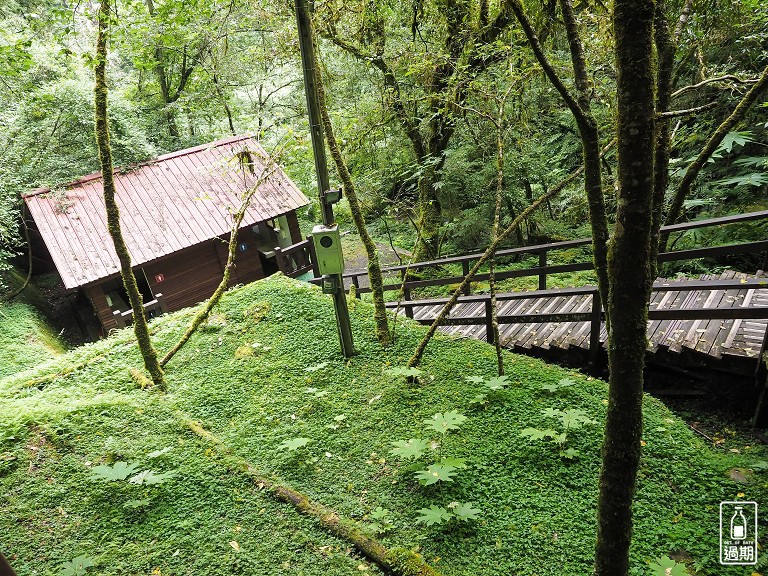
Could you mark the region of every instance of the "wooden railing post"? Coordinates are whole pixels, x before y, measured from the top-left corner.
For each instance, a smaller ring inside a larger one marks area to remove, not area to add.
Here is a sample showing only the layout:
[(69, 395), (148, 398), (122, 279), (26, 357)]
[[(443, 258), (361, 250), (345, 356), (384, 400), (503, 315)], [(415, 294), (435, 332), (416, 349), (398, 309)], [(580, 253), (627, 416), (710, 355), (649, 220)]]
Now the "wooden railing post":
[[(464, 277), (468, 276), (470, 268), (468, 260), (462, 260), (462, 272)], [(464, 295), (471, 295), (471, 282), (465, 286)]]
[(117, 328), (122, 328), (126, 327), (126, 323), (121, 311), (117, 310), (113, 312), (113, 316), (117, 324)]
[[(403, 297), (406, 302), (411, 300), (411, 294), (410, 290), (407, 286), (403, 286)], [(413, 318), (414, 314), (413, 306), (407, 305), (404, 306), (406, 317)]]
[(278, 247), (274, 247), (275, 258), (278, 266), (279, 271), (286, 275), (290, 275), (290, 271), (286, 265), (287, 261), (282, 251), (282, 248)]
[(595, 374), (599, 371), (600, 336), (601, 328), (601, 301), (599, 296), (599, 292), (596, 290), (592, 292), (592, 301), (590, 325), (589, 363), (590, 371)]
[(492, 302), (490, 296), (484, 301), (485, 315), (485, 319), (486, 341), (490, 344), (495, 344), (495, 342), (492, 318), (493, 320)]
[(319, 270), (317, 264), (317, 257), (315, 251), (314, 244), (312, 240), (312, 236), (311, 234), (307, 236), (309, 254), (314, 278), (319, 278), (320, 276)]
[(167, 311), (167, 307), (163, 293), (159, 293), (154, 296), (157, 301), (162, 314), (166, 314), (168, 310)]
[[(547, 276), (546, 269), (539, 274), (538, 290), (546, 290), (547, 282)], [(547, 250), (539, 251), (539, 268), (546, 268), (547, 264)]]
[(359, 277), (358, 275), (354, 275), (351, 279), (352, 283), (355, 287), (355, 298), (360, 299), (361, 295), (359, 291), (360, 285)]

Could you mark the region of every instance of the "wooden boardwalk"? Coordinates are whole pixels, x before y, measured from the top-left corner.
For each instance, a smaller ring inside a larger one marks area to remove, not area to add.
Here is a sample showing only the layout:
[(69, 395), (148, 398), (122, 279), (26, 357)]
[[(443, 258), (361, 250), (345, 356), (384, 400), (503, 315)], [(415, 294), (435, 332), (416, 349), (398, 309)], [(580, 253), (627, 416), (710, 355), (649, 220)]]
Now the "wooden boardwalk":
[[(676, 364), (691, 364), (703, 367), (717, 366), (729, 371), (748, 372), (754, 369), (768, 328), (768, 319), (695, 319), (687, 320), (653, 319), (648, 321), (648, 351), (652, 358), (667, 358), (666, 363), (673, 357)], [(768, 308), (768, 290), (754, 287), (719, 289), (701, 289), (701, 281), (744, 281), (766, 277), (762, 270), (755, 275), (726, 271), (718, 275), (704, 275), (697, 279), (657, 280), (650, 306), (650, 311), (689, 309)], [(506, 323), (500, 325), (500, 340), (503, 346), (516, 351), (544, 356), (587, 355), (590, 345), (590, 321), (544, 321), (536, 323)], [(550, 294), (539, 297), (504, 300), (502, 295), (497, 307), (498, 316), (575, 313), (588, 314), (592, 308), (592, 294), (582, 293), (561, 296)], [(481, 301), (458, 302), (448, 318), (485, 317), (485, 303)], [(486, 340), (486, 328), (484, 324), (470, 325), (447, 325), (440, 328), (445, 333)], [(414, 306), (413, 317), (423, 323), (435, 318), (442, 304)], [(697, 289), (681, 290), (679, 284), (686, 281), (696, 282)], [(600, 343), (604, 349), (607, 335), (604, 322), (601, 326)], [(676, 289), (664, 290), (663, 284), (678, 284)], [(680, 362), (682, 356), (686, 356), (686, 362)]]

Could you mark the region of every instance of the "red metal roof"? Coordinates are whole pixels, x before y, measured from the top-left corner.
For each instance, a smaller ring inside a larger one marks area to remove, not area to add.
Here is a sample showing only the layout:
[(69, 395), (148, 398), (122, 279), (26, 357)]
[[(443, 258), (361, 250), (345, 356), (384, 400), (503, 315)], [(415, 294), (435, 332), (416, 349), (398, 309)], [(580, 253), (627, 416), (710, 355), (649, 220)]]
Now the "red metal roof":
[[(239, 208), (242, 193), (256, 182), (263, 170), (267, 154), (257, 142), (246, 136), (238, 136), (161, 156), (146, 163), (115, 171), (116, 199), (119, 207), (122, 231), (134, 265), (139, 265), (230, 232), (233, 212)], [(101, 172), (84, 177), (53, 192), (48, 188), (38, 189), (24, 195), (25, 202), (67, 288), (74, 288), (119, 273), (119, 262), (107, 230)], [(243, 227), (271, 219), (307, 204), (308, 200), (279, 167), (259, 187), (252, 199), (243, 221)], [(255, 175), (242, 168), (237, 155), (246, 149), (251, 152)]]

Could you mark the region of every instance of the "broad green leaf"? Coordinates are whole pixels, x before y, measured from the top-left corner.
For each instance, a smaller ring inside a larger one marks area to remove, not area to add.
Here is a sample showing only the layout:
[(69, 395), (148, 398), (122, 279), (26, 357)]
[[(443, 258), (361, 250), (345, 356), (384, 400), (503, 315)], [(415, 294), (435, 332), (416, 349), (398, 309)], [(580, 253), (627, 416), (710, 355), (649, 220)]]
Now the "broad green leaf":
[(421, 375), (422, 371), (415, 367), (393, 367), (384, 371), (384, 373), (390, 376), (401, 377), (416, 377)]
[(445, 508), (432, 505), (428, 508), (423, 508), (417, 511), (420, 515), (416, 520), (416, 522), (426, 524), (427, 526), (431, 526), (435, 524), (441, 524), (450, 520), (453, 516), (453, 514)]
[(752, 173), (746, 174), (716, 181), (715, 184), (726, 185), (724, 186), (733, 185), (741, 186), (746, 185), (757, 187), (760, 187), (768, 183), (768, 174), (764, 172), (754, 172)]
[(428, 440), (417, 438), (413, 438), (408, 440), (401, 440), (393, 442), (394, 447), (389, 453), (395, 456), (398, 456), (409, 459), (416, 459), (420, 457), (429, 446)]
[(148, 454), (147, 453), (147, 458), (154, 459), (167, 453), (171, 451), (173, 447), (166, 447), (161, 449), (153, 451)]
[(558, 409), (548, 408), (541, 413), (546, 417), (553, 418), (559, 417), (562, 413), (562, 411)]
[(561, 451), (560, 453), (561, 457), (568, 459), (574, 459), (579, 455), (579, 451), (576, 449), (572, 448), (568, 448), (566, 449)]
[(756, 157), (747, 157), (739, 158), (732, 163), (737, 166), (744, 167), (760, 167), (768, 169), (768, 156)]
[(305, 368), (304, 370), (308, 372), (315, 372), (323, 369), (328, 366), (328, 362), (323, 362), (316, 365), (310, 366)]
[(308, 438), (297, 437), (291, 439), (285, 440), (277, 447), (284, 450), (294, 451), (302, 447), (307, 445), (311, 440)]
[(457, 503), (457, 505), (453, 507), (452, 511), (458, 520), (465, 521), (476, 520), (481, 511), (477, 509), (472, 508), (472, 502), (467, 502), (465, 503)]
[(452, 466), (459, 469), (467, 468), (466, 460), (465, 458), (451, 457), (445, 457), (437, 463), (444, 466)]
[(486, 394), (478, 394), (473, 397), (469, 402), (470, 405), (475, 405), (484, 404), (487, 402), (487, 398), (488, 398)]
[(509, 384), (508, 376), (504, 375), (490, 378), (485, 384), (485, 385), (492, 390), (499, 390), (503, 388)]
[(585, 411), (579, 409), (570, 409), (561, 413), (559, 416), (563, 425), (567, 429), (573, 429), (578, 428), (585, 424), (596, 424), (596, 422), (588, 417)]
[(150, 500), (146, 499), (140, 499), (136, 500), (130, 500), (124, 503), (123, 507), (127, 509), (134, 509), (143, 508), (150, 505)]
[(726, 134), (721, 143), (717, 148), (717, 152), (724, 151), (728, 153), (732, 151), (734, 146), (739, 146), (741, 147), (750, 142), (754, 141), (752, 132), (748, 131), (733, 131)]
[(485, 383), (485, 379), (483, 377), (475, 375), (471, 375), (473, 376), (465, 376), (465, 381), (475, 384), (483, 384)]
[(113, 481), (124, 480), (136, 471), (138, 464), (134, 463), (129, 464), (123, 461), (117, 461), (112, 466), (104, 465), (100, 465), (92, 468), (91, 473), (91, 479), (95, 479), (107, 481)]
[(387, 517), (391, 512), (387, 509), (379, 506), (370, 513), (371, 517), (377, 520), (381, 520)]
[(62, 564), (59, 569), (57, 576), (80, 576), (86, 573), (87, 569), (96, 566), (92, 558), (82, 555)]
[(454, 410), (449, 412), (441, 413), (436, 413), (429, 419), (425, 419), (424, 421), (429, 427), (438, 432), (443, 434), (446, 433), (450, 430), (458, 429), (460, 424), (461, 424), (468, 418)]
[(162, 483), (175, 475), (173, 472), (157, 473), (151, 470), (144, 470), (130, 478), (128, 482), (139, 485), (154, 485)]
[(650, 563), (650, 567), (653, 571), (653, 576), (687, 576), (688, 574), (684, 564), (679, 563), (665, 555)]
[(557, 434), (555, 430), (550, 429), (546, 429), (524, 428), (520, 433), (521, 436), (529, 438), (533, 440), (540, 440), (548, 438), (553, 438)]
[(552, 437), (552, 441), (557, 444), (561, 446), (566, 442), (567, 438), (567, 435), (564, 431), (563, 433), (557, 434)]
[(429, 466), (426, 470), (421, 470), (415, 473), (416, 477), (422, 485), (426, 486), (434, 484), (438, 482), (453, 482), (453, 477), (456, 473), (456, 466), (434, 464)]

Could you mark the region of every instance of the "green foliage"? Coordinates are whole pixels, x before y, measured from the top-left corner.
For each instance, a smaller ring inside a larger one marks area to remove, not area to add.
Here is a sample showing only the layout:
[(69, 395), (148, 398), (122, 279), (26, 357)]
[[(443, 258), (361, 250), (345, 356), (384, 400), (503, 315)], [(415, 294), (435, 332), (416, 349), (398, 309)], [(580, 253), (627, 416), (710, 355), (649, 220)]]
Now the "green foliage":
[(566, 388), (572, 387), (575, 383), (574, 379), (568, 378), (564, 378), (556, 383), (546, 383), (541, 386), (542, 389), (550, 393), (555, 393), (562, 390)]
[(369, 523), (369, 527), (376, 533), (383, 533), (390, 530), (395, 526), (391, 518), (391, 511), (378, 505), (368, 516), (375, 521)]
[(130, 483), (140, 485), (155, 485), (160, 484), (171, 478), (175, 475), (173, 472), (159, 473), (149, 470), (143, 470), (143, 471), (133, 476), (129, 480)]
[(397, 377), (414, 378), (422, 375), (422, 370), (416, 367), (398, 366), (384, 370), (384, 373), (388, 375), (393, 377)]
[(468, 502), (463, 503), (454, 501), (446, 507), (439, 507), (433, 504), (428, 508), (423, 508), (418, 511), (420, 515), (415, 521), (429, 526), (443, 524), (448, 522), (453, 519), (462, 522), (468, 522), (477, 519), (481, 511), (473, 507), (473, 502)]
[[(605, 383), (530, 358), (504, 353), (516, 383), (499, 392), (505, 399), (466, 420), (458, 431), (440, 435), (422, 421), (432, 414), (461, 410), (478, 391), (463, 379), (466, 374), (493, 374), (496, 350), (482, 342), (438, 337), (421, 368), (435, 377), (433, 386), (409, 387), (382, 373), (382, 364), (401, 365), (423, 332), (410, 321), (398, 327), (398, 340), (383, 351), (372, 337), (356, 339), (357, 354), (349, 363), (342, 359), (335, 338), (318, 338), (336, 329), (331, 304), (318, 290), (279, 276), (228, 291), (219, 306), (227, 322), (219, 330), (198, 332), (168, 371), (169, 392), (162, 398), (135, 389), (126, 370), (140, 359), (131, 335), (120, 332), (106, 340), (76, 349), (20, 375), (0, 378), (0, 431), (13, 438), (0, 443), (0, 493), (6, 495), (0, 528), (19, 574), (55, 573), (61, 561), (81, 553), (99, 560), (96, 571), (147, 574), (157, 567), (165, 574), (263, 574), (266, 566), (312, 576), (337, 576), (358, 573), (359, 557), (347, 554), (348, 544), (279, 502), (236, 469), (227, 468), (225, 449), (254, 463), (261, 471), (335, 509), (342, 517), (362, 519), (365, 533), (384, 527), (388, 546), (416, 546), (429, 561), (436, 557), (457, 576), (471, 576), (489, 571), (519, 576), (588, 574), (591, 570), (595, 528), (594, 501), (600, 465), (601, 424), (569, 431), (565, 446), (581, 453), (566, 465), (546, 449), (557, 445), (530, 441), (518, 435), (525, 426), (562, 431), (560, 417), (544, 418), (543, 409), (580, 410), (599, 423), (604, 413)], [(764, 472), (756, 469), (754, 483), (736, 484), (725, 472), (768, 461), (768, 451), (757, 443), (738, 454), (704, 444), (685, 424), (653, 398), (644, 399), (645, 439), (642, 474), (635, 499), (635, 533), (631, 561), (634, 576), (649, 573), (648, 560), (667, 550), (686, 549), (703, 575), (743, 576), (743, 569), (717, 564), (717, 532), (712, 530), (712, 504), (746, 492), (745, 499), (765, 501)], [(162, 346), (174, 343), (193, 311), (185, 310), (153, 321), (153, 337)], [(142, 466), (122, 481), (93, 481), (85, 463), (141, 462)], [(195, 439), (179, 424), (178, 413), (201, 422), (224, 442), (220, 452)], [(415, 460), (389, 455), (395, 439), (440, 439)], [(453, 479), (421, 487), (413, 473), (439, 463), (455, 467)], [(258, 362), (231, 362), (237, 346), (256, 341), (275, 349)], [(145, 469), (177, 474), (160, 486), (130, 484), (127, 479)], [(351, 315), (355, 334), (371, 333), (370, 305), (362, 300)], [(455, 515), (446, 523), (427, 526), (414, 520), (433, 504)], [(272, 301), (271, 315), (256, 324), (243, 320), (243, 312), (256, 301)], [(578, 383), (553, 396), (543, 392), (541, 385), (570, 377)], [(279, 444), (295, 437), (312, 438), (311, 445), (283, 454)], [(53, 373), (62, 374), (41, 390), (23, 383)], [(323, 371), (308, 374), (303, 368), (328, 361)], [(343, 413), (346, 417), (337, 431), (325, 427)], [(372, 516), (378, 506), (391, 511), (380, 520)], [(462, 524), (455, 511), (478, 518)], [(291, 456), (309, 450), (302, 462)], [(330, 394), (316, 399), (317, 388)], [(372, 564), (367, 573), (381, 574)], [(237, 541), (239, 554), (228, 542)]]
[(290, 439), (285, 440), (277, 447), (282, 450), (296, 451), (310, 443), (311, 441), (309, 438), (298, 437)]
[(123, 461), (118, 461), (111, 465), (100, 465), (96, 466), (91, 469), (91, 478), (95, 480), (99, 480), (111, 482), (114, 481), (121, 481), (126, 479), (138, 469), (139, 465), (136, 463), (129, 464)]
[(658, 558), (649, 564), (652, 571), (652, 576), (687, 576), (689, 573), (684, 564), (679, 563), (665, 555)]
[(433, 430), (441, 434), (445, 434), (451, 430), (457, 430), (463, 422), (467, 420), (467, 417), (454, 410), (443, 413), (436, 413), (431, 418), (423, 420), (424, 423)]
[(76, 557), (71, 560), (64, 563), (60, 566), (57, 576), (81, 576), (87, 573), (89, 568), (95, 567), (95, 563), (93, 559), (87, 556), (82, 555), (77, 557)]
[(429, 446), (429, 441), (419, 438), (413, 438), (408, 440), (400, 440), (393, 442), (394, 449), (390, 450), (390, 454), (407, 459), (416, 459), (420, 458)]
[(420, 470), (415, 473), (415, 476), (421, 485), (426, 486), (432, 485), (441, 482), (453, 482), (456, 472), (459, 468), (446, 462), (445, 460), (442, 460), (438, 463), (428, 466), (426, 470)]

